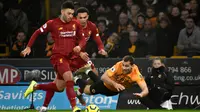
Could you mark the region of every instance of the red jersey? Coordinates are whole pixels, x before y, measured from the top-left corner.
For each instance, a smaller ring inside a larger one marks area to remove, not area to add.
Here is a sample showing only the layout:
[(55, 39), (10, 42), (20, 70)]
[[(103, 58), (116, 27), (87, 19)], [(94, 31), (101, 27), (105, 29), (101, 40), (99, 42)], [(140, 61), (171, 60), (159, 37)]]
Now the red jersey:
[(30, 41), (29, 39), (28, 47), (31, 47), (38, 35), (43, 33), (50, 32), (54, 41), (54, 45), (52, 50), (52, 54), (61, 54), (67, 56), (72, 52), (73, 52), (73, 48), (76, 46), (77, 42), (77, 38), (79, 39), (79, 43), (78, 43), (81, 48), (84, 46), (85, 46), (86, 42), (81, 25), (76, 21), (78, 20), (73, 19), (73, 20), (67, 23), (62, 22), (59, 17), (55, 19), (47, 21), (44, 25), (34, 32), (33, 36), (32, 34)]
[[(95, 24), (90, 21), (89, 22), (88, 20), (87, 25), (84, 29), (83, 27), (83, 32), (86, 40), (87, 42), (90, 38), (90, 37), (95, 41), (98, 47), (98, 50), (104, 49), (104, 46), (99, 35), (98, 29)], [(85, 50), (86, 46), (84, 46), (82, 50), (83, 52)]]

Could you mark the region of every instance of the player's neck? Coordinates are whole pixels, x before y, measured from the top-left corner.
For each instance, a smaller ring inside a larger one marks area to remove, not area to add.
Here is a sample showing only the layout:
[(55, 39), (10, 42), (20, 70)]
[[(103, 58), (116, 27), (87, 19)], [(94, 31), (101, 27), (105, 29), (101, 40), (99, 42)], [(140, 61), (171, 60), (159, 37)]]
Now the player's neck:
[(62, 15), (59, 17), (62, 22), (67, 23), (67, 21), (65, 21), (63, 16)]
[(87, 27), (87, 23), (84, 25), (82, 25), (82, 28), (86, 28)]

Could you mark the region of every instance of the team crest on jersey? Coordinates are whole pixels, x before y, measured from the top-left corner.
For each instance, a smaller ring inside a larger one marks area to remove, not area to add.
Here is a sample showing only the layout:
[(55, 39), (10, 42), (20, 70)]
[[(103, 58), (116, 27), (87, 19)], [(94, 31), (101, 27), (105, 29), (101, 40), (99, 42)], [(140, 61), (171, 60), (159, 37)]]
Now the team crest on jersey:
[(114, 72), (115, 70), (114, 66), (113, 68), (112, 66), (111, 71)]
[(98, 34), (99, 32), (98, 28), (97, 27), (96, 30)]
[(72, 26), (73, 29), (71, 30), (76, 30), (76, 25), (74, 23)]
[(91, 34), (91, 29), (88, 33), (89, 38)]
[(59, 63), (63, 63), (63, 59), (61, 57), (59, 61), (61, 62)]
[(58, 30), (63, 30), (63, 27), (59, 27)]
[(96, 36), (99, 36), (99, 32), (98, 28), (96, 29), (97, 33)]

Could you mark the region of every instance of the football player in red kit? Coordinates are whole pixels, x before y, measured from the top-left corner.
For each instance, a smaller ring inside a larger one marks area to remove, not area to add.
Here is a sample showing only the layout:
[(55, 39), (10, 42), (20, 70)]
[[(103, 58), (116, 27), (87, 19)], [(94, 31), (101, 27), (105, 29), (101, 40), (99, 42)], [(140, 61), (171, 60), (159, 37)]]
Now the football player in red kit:
[[(88, 41), (90, 37), (96, 42), (99, 50), (99, 54), (106, 56), (107, 54), (107, 53), (104, 49), (104, 45), (102, 43), (101, 39), (99, 35), (98, 30), (95, 24), (90, 21), (88, 21), (89, 16), (89, 12), (87, 8), (83, 7), (79, 7), (76, 12), (77, 18), (80, 22), (81, 25), (83, 29), (83, 31), (86, 41)], [(98, 76), (97, 71), (94, 66), (94, 65), (88, 57), (88, 55), (85, 51), (85, 47), (87, 46), (83, 46), (80, 53), (80, 56), (76, 55), (74, 55), (71, 57), (70, 66), (72, 70), (73, 71), (74, 71), (82, 67), (88, 63), (90, 64), (93, 72)], [(55, 91), (47, 91), (46, 93), (46, 97), (42, 108), (40, 109), (42, 110), (46, 110), (53, 96), (54, 92)], [(82, 105), (86, 105), (84, 100), (83, 100), (81, 95), (77, 95), (79, 96), (78, 98), (80, 102)], [(59, 87), (63, 89), (64, 89), (65, 86), (63, 84), (63, 87)], [(95, 80), (94, 78), (93, 80)], [(77, 92), (79, 92), (78, 90)]]
[[(79, 20), (81, 25), (83, 29), (83, 32), (86, 40), (87, 42), (90, 38), (91, 37), (96, 43), (98, 47), (99, 52), (98, 53), (102, 55), (107, 56), (107, 52), (104, 50), (104, 46), (101, 39), (99, 35), (98, 29), (95, 24), (88, 20), (89, 16), (89, 12), (87, 8), (83, 7), (79, 7), (81, 8), (78, 8), (76, 12), (76, 16), (77, 20)], [(81, 49), (80, 56), (81, 57), (74, 55), (73, 59), (74, 58), (78, 60), (75, 62), (79, 64), (76, 65), (81, 65), (81, 66), (76, 67), (79, 68), (83, 67), (82, 65), (83, 65), (88, 64), (85, 62), (87, 62), (92, 65), (91, 66), (93, 70), (96, 74), (98, 74), (94, 66), (91, 62), (89, 58), (88, 59), (88, 55), (85, 51), (86, 47), (86, 45)]]
[[(31, 51), (31, 47), (35, 40), (40, 34), (48, 32), (51, 32), (54, 42), (55, 42), (52, 51), (52, 55), (50, 59), (55, 71), (57, 72), (57, 76), (55, 80), (53, 82), (46, 84), (38, 84), (34, 81), (32, 81), (30, 85), (24, 94), (25, 98), (26, 97), (32, 92), (36, 90), (43, 90), (51, 93), (46, 95), (54, 96), (54, 91), (63, 91), (63, 86), (66, 87), (66, 94), (73, 110), (73, 112), (78, 112), (82, 111), (76, 106), (76, 99), (75, 101), (76, 94), (74, 90), (74, 86), (73, 77), (71, 70), (70, 63), (70, 59), (74, 53), (80, 54), (79, 53), (84, 45), (85, 47), (86, 41), (84, 35), (82, 31), (82, 27), (78, 21), (73, 19), (74, 9), (74, 7), (73, 2), (67, 1), (62, 4), (61, 9), (61, 16), (58, 18), (51, 20), (47, 21), (44, 25), (34, 32), (34, 33), (31, 37), (27, 46), (22, 52), (23, 56), (29, 55)], [(77, 43), (77, 37), (79, 40), (78, 46)], [(46, 103), (50, 99), (45, 99), (47, 100)], [(40, 111), (43, 112), (43, 110)]]

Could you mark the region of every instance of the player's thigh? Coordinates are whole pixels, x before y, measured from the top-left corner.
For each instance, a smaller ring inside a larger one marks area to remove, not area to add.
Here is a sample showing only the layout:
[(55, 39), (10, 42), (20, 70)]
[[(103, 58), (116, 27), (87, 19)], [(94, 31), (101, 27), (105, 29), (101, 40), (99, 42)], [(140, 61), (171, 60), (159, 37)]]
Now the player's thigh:
[[(94, 64), (93, 65), (92, 61), (91, 61), (86, 62), (85, 60), (83, 60), (80, 56), (75, 58), (71, 60), (70, 61), (70, 66), (73, 72), (87, 64), (91, 64), (92, 69), (95, 69)], [(96, 69), (96, 71), (97, 71), (97, 70)]]
[(101, 80), (97, 82), (92, 84), (90, 87), (90, 93), (93, 95), (97, 94), (101, 94), (107, 96), (111, 96), (119, 94), (116, 92), (114, 92), (110, 90), (104, 85), (103, 80), (102, 82)]
[(77, 57), (75, 58), (70, 60), (70, 66), (73, 72), (74, 72), (78, 69), (82, 67), (88, 63), (83, 60), (82, 59), (81, 57)]

